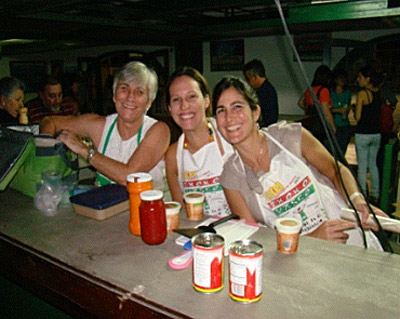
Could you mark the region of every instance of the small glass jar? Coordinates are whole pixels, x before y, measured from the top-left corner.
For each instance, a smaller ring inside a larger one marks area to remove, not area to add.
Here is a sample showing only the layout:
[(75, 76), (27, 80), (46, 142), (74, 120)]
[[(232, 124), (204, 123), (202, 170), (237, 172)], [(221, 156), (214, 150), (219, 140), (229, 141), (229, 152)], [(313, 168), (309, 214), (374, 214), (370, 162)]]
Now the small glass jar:
[(148, 190), (140, 193), (141, 202), (139, 207), (140, 217), (140, 221), (141, 237), (144, 242), (150, 245), (155, 245), (160, 244), (164, 242), (167, 236), (166, 214), (165, 210), (165, 206), (162, 198), (163, 196), (162, 191), (156, 190)]

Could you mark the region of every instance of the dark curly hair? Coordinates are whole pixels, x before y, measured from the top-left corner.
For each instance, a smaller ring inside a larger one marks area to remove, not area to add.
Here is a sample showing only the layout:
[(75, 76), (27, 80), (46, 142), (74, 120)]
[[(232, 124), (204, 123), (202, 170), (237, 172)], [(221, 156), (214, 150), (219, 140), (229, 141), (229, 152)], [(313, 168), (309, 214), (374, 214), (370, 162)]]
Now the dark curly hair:
[(213, 94), (212, 102), (213, 108), (213, 114), (215, 114), (217, 106), (218, 101), (224, 91), (230, 88), (235, 88), (245, 99), (249, 103), (251, 110), (255, 110), (259, 102), (256, 93), (252, 87), (245, 81), (239, 77), (235, 76), (225, 76), (218, 82), (214, 89)]

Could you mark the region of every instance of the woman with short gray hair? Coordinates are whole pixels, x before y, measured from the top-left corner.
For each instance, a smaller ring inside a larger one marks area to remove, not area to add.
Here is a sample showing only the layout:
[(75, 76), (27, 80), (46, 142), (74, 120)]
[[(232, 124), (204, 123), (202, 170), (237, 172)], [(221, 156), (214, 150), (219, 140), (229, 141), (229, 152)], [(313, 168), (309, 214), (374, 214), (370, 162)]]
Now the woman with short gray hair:
[[(170, 143), (170, 132), (167, 124), (158, 121), (146, 115), (156, 96), (157, 90), (157, 76), (155, 72), (142, 63), (137, 61), (126, 64), (115, 76), (113, 87), (113, 101), (117, 112), (106, 117), (95, 114), (85, 114), (78, 116), (53, 116), (45, 118), (40, 124), (40, 133), (54, 135), (59, 132), (58, 139), (64, 143), (74, 152), (86, 159), (97, 171), (97, 185), (104, 185), (115, 182), (123, 185), (127, 185), (126, 176), (136, 172), (149, 172), (153, 178), (153, 185), (162, 185), (164, 165), (163, 156)], [(94, 147), (86, 146), (81, 140), (82, 136), (91, 138)]]
[(5, 77), (0, 80), (0, 124), (11, 123), (15, 124), (19, 122), (18, 118), (20, 109), (24, 106), (24, 94), (25, 86), (23, 82), (18, 79), (14, 77)]

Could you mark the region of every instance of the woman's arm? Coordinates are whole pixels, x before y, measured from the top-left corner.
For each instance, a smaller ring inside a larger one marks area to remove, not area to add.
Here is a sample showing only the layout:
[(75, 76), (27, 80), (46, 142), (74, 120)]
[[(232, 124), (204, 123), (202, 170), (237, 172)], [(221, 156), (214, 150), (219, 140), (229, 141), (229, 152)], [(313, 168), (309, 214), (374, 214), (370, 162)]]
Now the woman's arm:
[[(341, 185), (340, 179), (337, 171), (334, 159), (330, 153), (326, 149), (309, 131), (302, 129), (302, 140), (301, 142), (302, 154), (308, 162), (320, 171), (320, 172), (331, 180), (335, 187), (341, 194), (345, 199), (346, 197), (344, 191)], [(353, 176), (349, 169), (339, 162), (339, 168), (341, 172), (343, 179), (344, 183), (349, 194), (351, 194), (358, 191), (358, 188)]]
[(90, 137), (96, 147), (97, 147), (100, 142), (100, 140), (105, 123), (105, 117), (95, 114), (83, 114), (85, 115), (73, 116), (51, 116), (45, 117), (40, 123), (39, 128), (41, 134), (48, 134), (54, 136), (58, 132), (63, 131), (67, 131), (71, 132), (76, 135), (84, 137)]
[(298, 101), (297, 105), (302, 109), (305, 111), (306, 111), (306, 107), (305, 96), (303, 93)]
[(368, 100), (368, 96), (366, 91), (364, 90), (362, 90), (357, 93), (357, 95), (355, 109), (355, 118), (357, 122), (360, 120), (362, 112), (363, 105), (365, 105)]
[(223, 189), (232, 213), (237, 215), (242, 219), (244, 219), (249, 222), (257, 223), (256, 219), (254, 217), (250, 211), (241, 193), (238, 191), (230, 189), (224, 187)]
[[(90, 160), (90, 164), (97, 170), (111, 179), (122, 185), (126, 185), (126, 176), (135, 172), (148, 172), (163, 158), (164, 154), (168, 147), (170, 140), (170, 132), (168, 126), (162, 122), (156, 122), (149, 130), (144, 137), (142, 141), (133, 153), (127, 164), (122, 163), (103, 155), (97, 151)], [(64, 130), (60, 135), (58, 139), (65, 143), (72, 151), (86, 158), (88, 154), (89, 148), (81, 142), (79, 138), (72, 132)]]
[(183, 196), (181, 188), (178, 181), (178, 170), (176, 156), (177, 142), (169, 147), (167, 151), (165, 156), (166, 170), (166, 175), (169, 188), (171, 194), (172, 200), (181, 203), (183, 208)]
[(114, 180), (121, 184), (126, 185), (126, 175), (136, 172), (148, 172), (158, 164), (160, 160), (162, 160), (170, 143), (170, 131), (168, 125), (163, 122), (157, 122), (150, 128), (139, 145), (133, 153), (127, 164), (123, 164), (117, 161), (118, 167), (115, 171), (113, 167), (108, 166), (108, 163), (101, 163), (101, 166), (95, 167), (102, 172), (104, 172)]
[(322, 102), (321, 105), (323, 111), (326, 119), (328, 123), (331, 127), (336, 134), (336, 126), (334, 123), (333, 114), (332, 116), (331, 108), (331, 104), (328, 102)]

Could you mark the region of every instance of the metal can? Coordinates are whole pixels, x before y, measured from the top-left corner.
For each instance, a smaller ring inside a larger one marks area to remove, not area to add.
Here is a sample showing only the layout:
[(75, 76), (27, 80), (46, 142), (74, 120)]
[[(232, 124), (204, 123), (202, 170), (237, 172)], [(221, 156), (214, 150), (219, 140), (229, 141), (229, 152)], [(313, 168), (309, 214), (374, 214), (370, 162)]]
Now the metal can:
[(246, 240), (240, 240), (232, 243), (229, 247), (229, 289), (230, 297), (236, 301), (244, 303), (249, 303), (258, 301), (262, 296), (262, 265), (263, 249), (262, 245), (254, 241)]
[(200, 233), (192, 238), (192, 254), (193, 258), (192, 267), (192, 283), (195, 290), (205, 293), (211, 293), (216, 292), (222, 289), (224, 280), (223, 274), (224, 266), (224, 238), (221, 236), (214, 233)]

